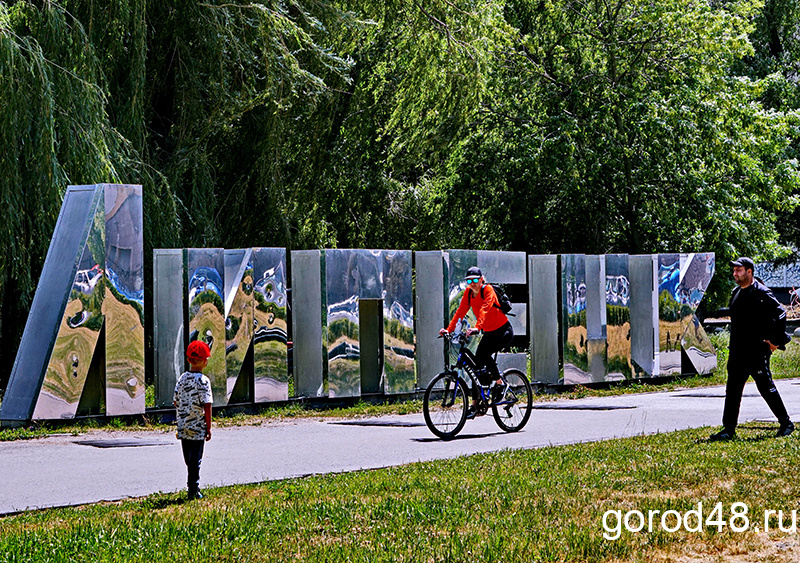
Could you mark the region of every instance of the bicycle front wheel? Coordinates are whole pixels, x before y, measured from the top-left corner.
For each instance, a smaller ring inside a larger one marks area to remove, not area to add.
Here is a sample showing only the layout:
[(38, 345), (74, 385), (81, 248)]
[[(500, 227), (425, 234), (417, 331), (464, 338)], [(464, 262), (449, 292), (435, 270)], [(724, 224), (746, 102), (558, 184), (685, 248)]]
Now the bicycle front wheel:
[(495, 421), (501, 429), (507, 432), (515, 432), (521, 430), (529, 420), (532, 408), (532, 391), (531, 386), (525, 374), (518, 369), (508, 369), (502, 374), (507, 386), (501, 398), (492, 404), (492, 410)]
[(433, 434), (443, 439), (450, 439), (456, 436), (463, 427), (466, 421), (468, 405), (466, 391), (466, 384), (454, 373), (441, 373), (432, 380), (425, 391), (423, 403), (423, 413), (426, 424)]

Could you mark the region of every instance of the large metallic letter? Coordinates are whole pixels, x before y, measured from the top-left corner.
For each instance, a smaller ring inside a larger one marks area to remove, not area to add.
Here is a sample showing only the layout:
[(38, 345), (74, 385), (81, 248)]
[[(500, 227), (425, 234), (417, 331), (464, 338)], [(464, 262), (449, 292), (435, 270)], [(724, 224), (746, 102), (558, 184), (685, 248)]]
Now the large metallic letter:
[(606, 380), (631, 379), (634, 373), (631, 361), (631, 323), (629, 303), (630, 299), (631, 285), (629, 279), (629, 267), (628, 254), (607, 254), (605, 258), (605, 296), (606, 318), (607, 356), (607, 369)]
[(291, 256), (292, 289), (293, 361), (293, 377), (296, 396), (318, 397), (327, 396), (324, 373), (328, 363), (323, 361), (323, 351), (326, 347), (323, 332), (323, 293), (322, 277), (323, 253), (318, 250), (292, 251)]
[(630, 255), (629, 260), (630, 285), (631, 362), (637, 378), (648, 377), (659, 374), (658, 359), (658, 255)]
[(563, 366), (563, 384), (578, 384), (592, 381), (589, 372), (589, 359), (587, 350), (586, 289), (586, 275), (585, 256), (581, 254), (561, 255), (562, 310)]
[(225, 359), (225, 333), (224, 286), (223, 278), (224, 270), (224, 250), (220, 248), (205, 249), (192, 248), (184, 250), (186, 263), (189, 341), (196, 340), (206, 341), (211, 350), (211, 356), (203, 373), (211, 380), (214, 405), (225, 405), (227, 401), (227, 379)]
[(413, 365), (414, 352), (413, 339), (413, 319), (410, 251), (350, 249), (325, 250), (325, 275), (327, 363), (328, 389), (331, 397), (359, 396), (362, 391), (362, 353), (361, 344), (368, 341), (361, 338), (360, 310), (373, 312), (375, 307), (359, 307), (361, 300), (382, 300), (383, 331), (381, 348), (369, 351), (369, 358), (381, 362), (383, 370), (381, 382), (376, 388), (386, 393), (412, 392), (415, 384)]
[(660, 351), (659, 356), (661, 375), (671, 375), (683, 373), (711, 373), (716, 367), (716, 355), (711, 343), (694, 313), (702, 298), (714, 273), (715, 265), (714, 253), (698, 253), (696, 254), (659, 254), (659, 283)]
[(33, 414), (32, 419), (74, 418), (77, 410), (104, 321), (102, 308), (105, 289), (103, 270), (105, 250), (105, 222), (102, 187), (92, 186), (93, 201), (88, 220), (83, 223), (86, 229), (83, 247), (75, 269), (72, 287), (62, 317)]
[(531, 380), (551, 384), (560, 383), (559, 360), (557, 278), (557, 256), (553, 255), (528, 256), (528, 269), (530, 312), (530, 336)]
[(227, 402), (249, 402), (251, 398), (253, 370), (252, 363), (245, 365), (245, 361), (248, 357), (253, 339), (254, 297), (254, 274), (252, 256), (252, 249), (225, 250), (224, 256), (225, 264), (224, 290), (225, 298), (226, 377)]
[(184, 306), (185, 300), (184, 279), (184, 255), (182, 249), (154, 249), (153, 254), (154, 289), (153, 302), (154, 331), (155, 403), (155, 407), (171, 407), (173, 403), (173, 394), (178, 378), (184, 370), (185, 364)]
[(90, 186), (70, 186), (67, 190), (43, 269), (0, 413), (0, 421), (18, 423), (33, 419), (71, 418), (82, 413), (100, 414), (104, 402), (107, 415), (144, 413), (144, 349), (142, 203), (140, 186), (102, 184)]
[(418, 379), (418, 385), (422, 388), (426, 388), (435, 375), (444, 370), (443, 342), (437, 338), (439, 330), (445, 327), (449, 319), (445, 319), (444, 254), (441, 250), (440, 251), (415, 252), (417, 332), (417, 347), (416, 352)]
[(119, 415), (145, 413), (144, 334), (144, 252), (141, 186), (123, 185), (105, 185), (105, 192), (105, 270), (108, 286), (103, 305), (106, 323), (106, 415)]
[(254, 287), (254, 375), (255, 379), (254, 402), (285, 401), (289, 395), (289, 383), (287, 345), (288, 336), (286, 273), (286, 252), (284, 248), (253, 248)]

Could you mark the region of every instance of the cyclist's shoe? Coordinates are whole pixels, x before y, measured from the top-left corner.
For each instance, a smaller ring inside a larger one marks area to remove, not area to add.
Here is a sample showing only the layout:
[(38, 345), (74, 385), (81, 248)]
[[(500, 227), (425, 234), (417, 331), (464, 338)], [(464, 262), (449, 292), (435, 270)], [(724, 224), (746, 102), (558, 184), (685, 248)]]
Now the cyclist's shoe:
[(470, 405), (467, 412), (466, 419), (470, 420), (474, 419), (477, 415), (477, 410), (475, 406), (474, 405)]
[(504, 397), (506, 390), (508, 386), (504, 383), (500, 384), (493, 383), (491, 393), (492, 402), (495, 403), (500, 402)]

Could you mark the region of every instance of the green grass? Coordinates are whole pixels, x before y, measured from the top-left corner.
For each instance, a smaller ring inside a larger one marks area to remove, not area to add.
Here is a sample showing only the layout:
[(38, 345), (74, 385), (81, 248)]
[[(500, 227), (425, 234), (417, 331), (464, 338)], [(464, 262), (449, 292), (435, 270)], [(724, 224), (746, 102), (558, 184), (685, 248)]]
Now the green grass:
[(671, 560), (686, 555), (723, 559), (732, 554), (750, 554), (751, 560), (766, 560), (793, 535), (782, 533), (734, 532), (709, 526), (698, 532), (667, 532), (659, 529), (638, 533), (623, 531), (616, 541), (603, 538), (603, 515), (606, 511), (693, 510), (702, 501), (706, 517), (716, 503), (723, 503), (726, 520), (733, 502), (746, 502), (755, 525), (764, 510), (795, 510), (800, 490), (795, 468), (800, 464), (800, 439), (773, 439), (774, 425), (758, 423), (740, 426), (738, 440), (727, 443), (707, 443), (708, 428), (668, 434), (527, 451), (509, 451), (385, 469), (207, 490), (204, 500), (185, 503), (182, 494), (159, 494), (136, 500), (26, 513), (0, 519), (0, 562), (211, 561), (242, 561), (379, 562), (638, 561)]

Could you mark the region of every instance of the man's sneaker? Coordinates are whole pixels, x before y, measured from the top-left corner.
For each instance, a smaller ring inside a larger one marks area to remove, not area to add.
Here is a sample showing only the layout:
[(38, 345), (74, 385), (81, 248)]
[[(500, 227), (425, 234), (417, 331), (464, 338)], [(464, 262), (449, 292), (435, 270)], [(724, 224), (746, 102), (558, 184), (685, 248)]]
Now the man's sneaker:
[(776, 437), (783, 437), (791, 435), (795, 428), (794, 424), (790, 420), (787, 424), (782, 424), (777, 432)]
[(477, 413), (477, 412), (476, 408), (472, 405), (470, 405), (467, 412), (466, 418), (467, 420), (471, 420), (475, 418)]
[(709, 441), (726, 441), (731, 440), (735, 438), (735, 431), (733, 430), (730, 431), (726, 429), (724, 429), (719, 432), (713, 434), (709, 437)]

